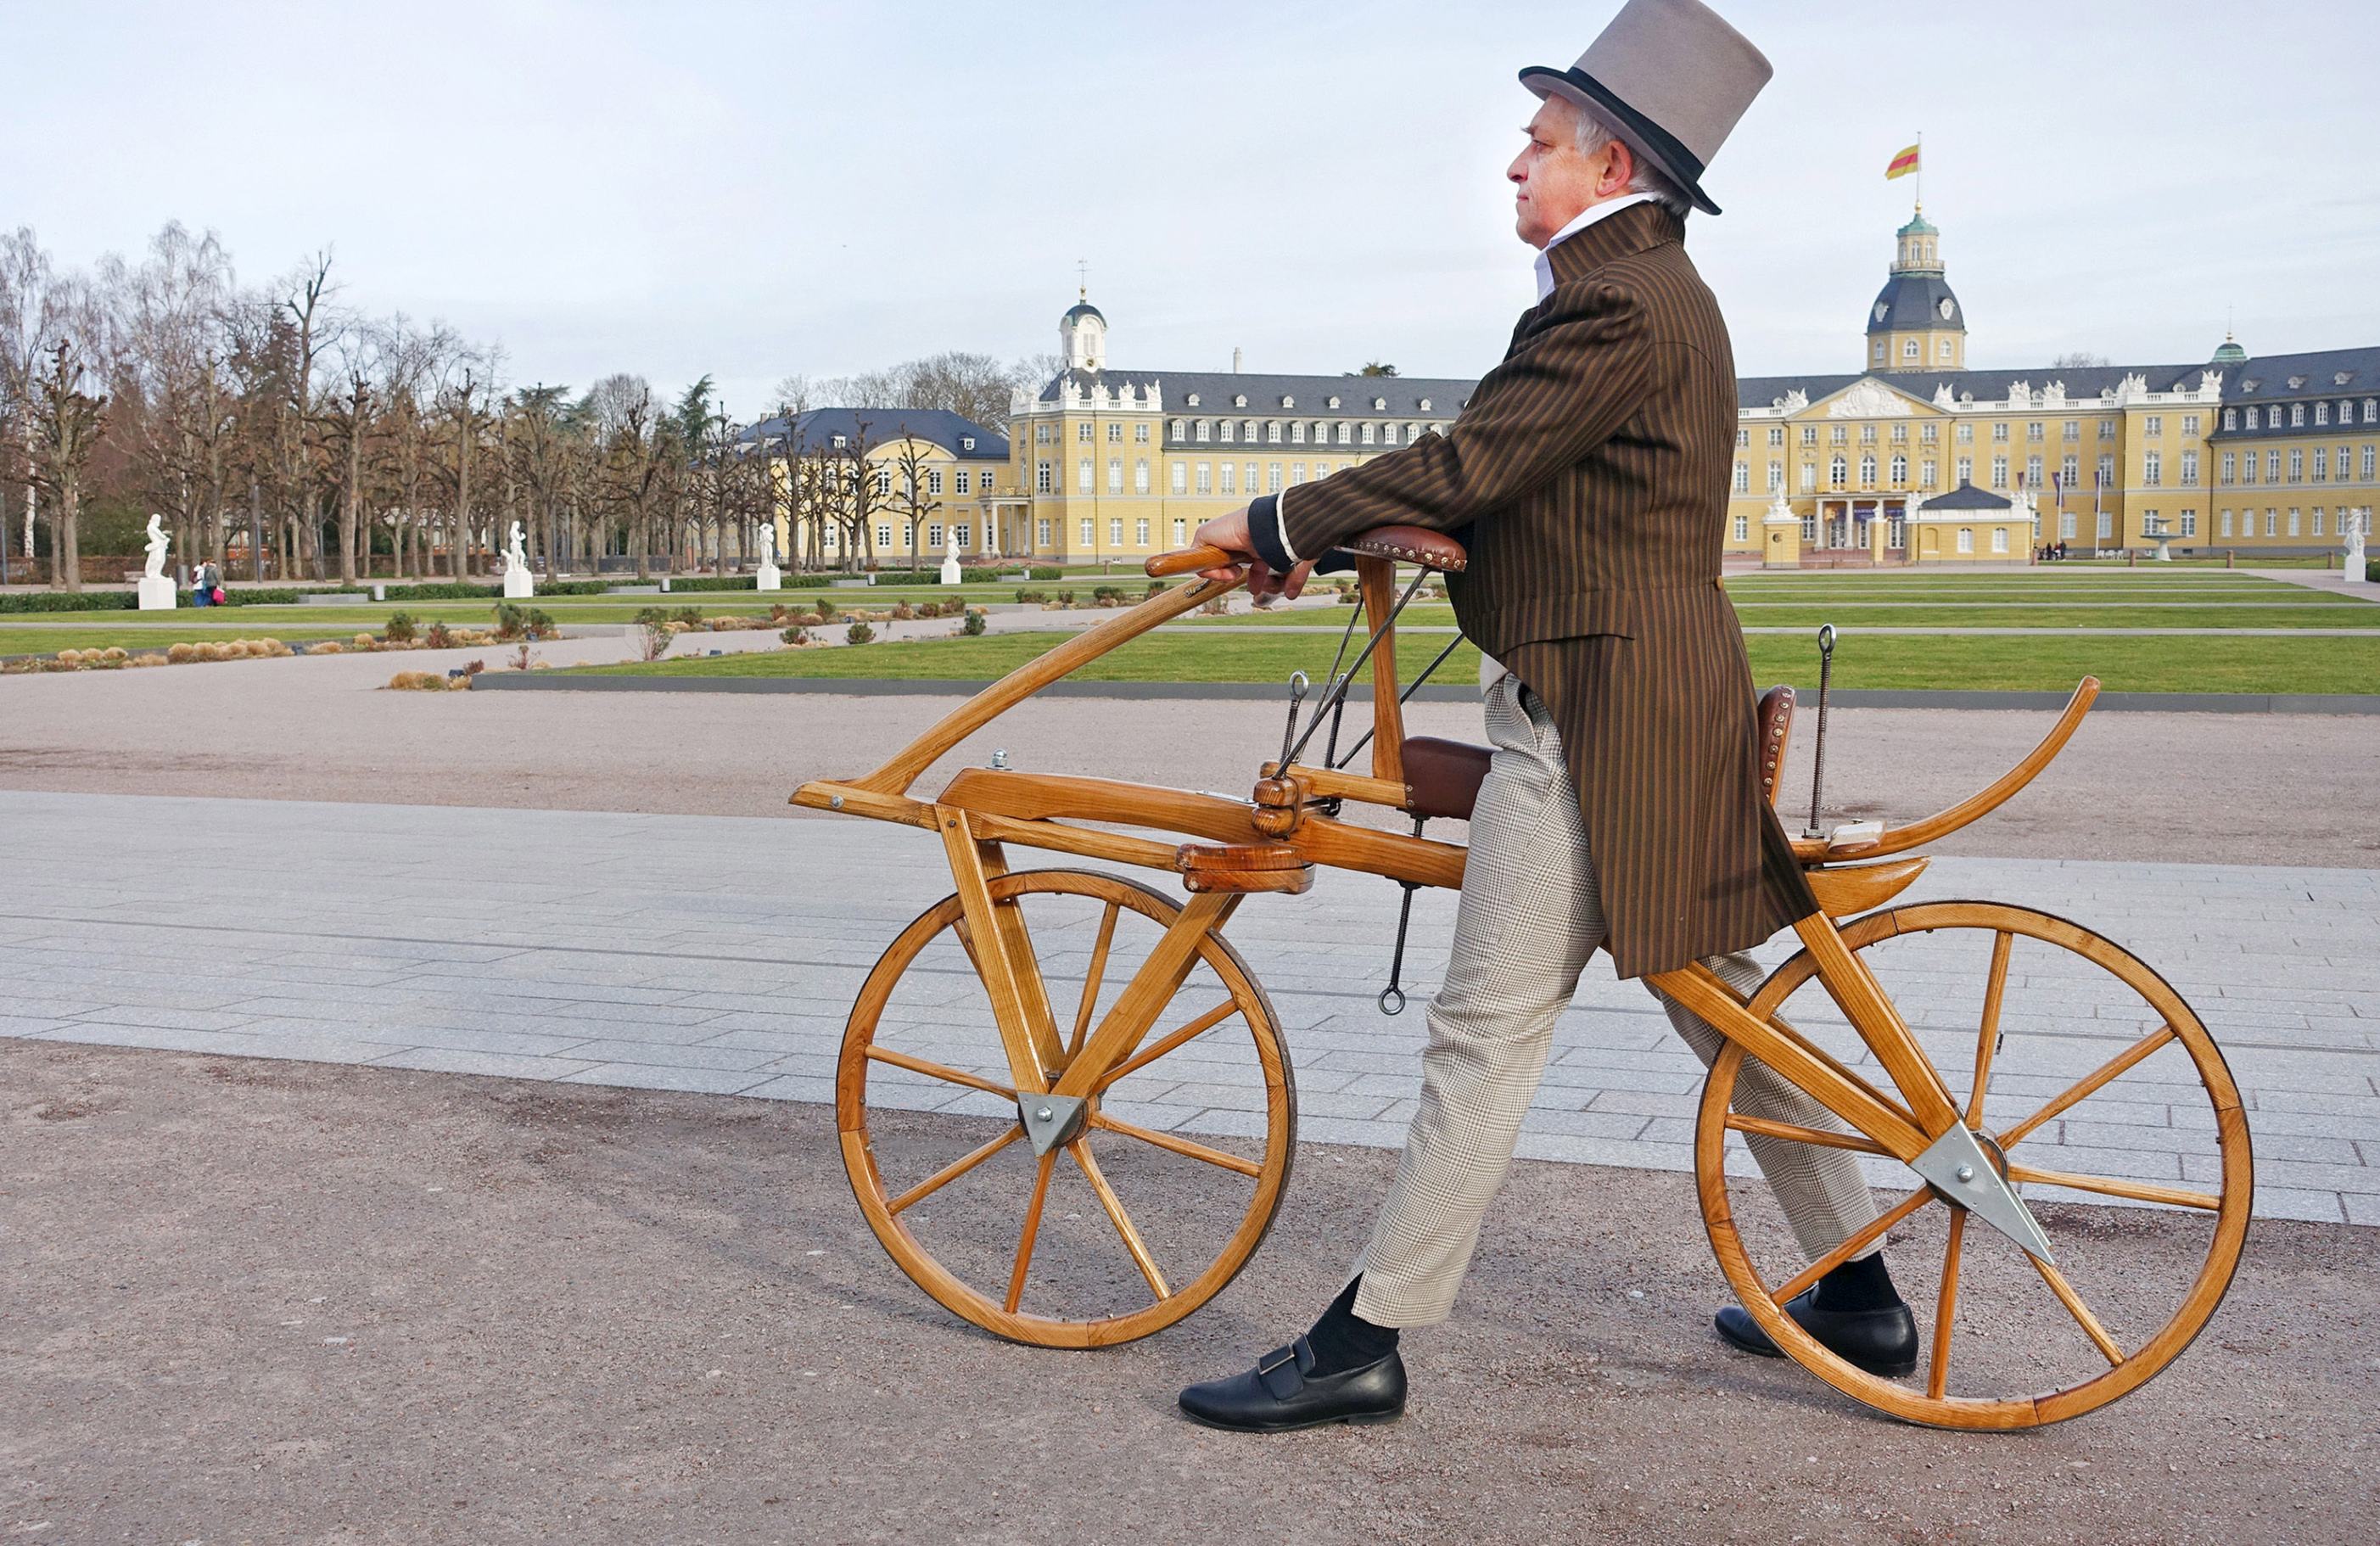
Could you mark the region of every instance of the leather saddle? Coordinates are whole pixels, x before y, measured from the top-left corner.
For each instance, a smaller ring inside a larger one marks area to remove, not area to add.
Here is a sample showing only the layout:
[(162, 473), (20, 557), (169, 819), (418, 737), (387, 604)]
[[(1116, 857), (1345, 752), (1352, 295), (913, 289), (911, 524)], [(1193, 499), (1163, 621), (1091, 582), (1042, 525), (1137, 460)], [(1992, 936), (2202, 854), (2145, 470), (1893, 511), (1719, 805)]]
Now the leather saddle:
[[(1410, 795), (1406, 809), (1416, 817), (1470, 819), (1492, 756), (1490, 748), (1439, 737), (1410, 736), (1403, 741), (1403, 770)], [(1763, 694), (1757, 703), (1759, 775), (1763, 796), (1774, 806), (1795, 702), (1795, 688), (1779, 684)]]

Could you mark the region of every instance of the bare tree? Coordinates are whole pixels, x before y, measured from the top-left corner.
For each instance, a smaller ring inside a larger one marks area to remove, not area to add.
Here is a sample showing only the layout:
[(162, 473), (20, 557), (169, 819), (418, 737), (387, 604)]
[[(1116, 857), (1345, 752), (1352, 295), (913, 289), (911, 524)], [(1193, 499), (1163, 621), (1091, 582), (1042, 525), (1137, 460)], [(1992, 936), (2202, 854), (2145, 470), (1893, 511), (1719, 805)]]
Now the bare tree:
[(892, 488), (888, 503), (889, 508), (902, 517), (907, 526), (910, 566), (913, 571), (918, 567), (919, 552), (918, 536), (921, 526), (944, 507), (941, 500), (929, 495), (929, 475), (922, 443), (914, 436), (905, 423), (902, 425)]
[(36, 485), (52, 497), (53, 585), (73, 592), (81, 590), (79, 528), (84, 473), (105, 424), (106, 398), (89, 390), (98, 380), (74, 336), (64, 335), (49, 349), (32, 384), (32, 476)]
[(2051, 369), (2085, 369), (2107, 367), (2111, 362), (2106, 356), (2088, 351), (2070, 351), (2057, 356), (2051, 362)]
[[(57, 285), (52, 262), (29, 226), (0, 235), (0, 457), (5, 457), (8, 489), (21, 491), (23, 498), (22, 553), (30, 565), (35, 552), (36, 485), (32, 473), (35, 435), (35, 384), (59, 326)], [(0, 499), (0, 582), (5, 582), (9, 533), (5, 497)]]

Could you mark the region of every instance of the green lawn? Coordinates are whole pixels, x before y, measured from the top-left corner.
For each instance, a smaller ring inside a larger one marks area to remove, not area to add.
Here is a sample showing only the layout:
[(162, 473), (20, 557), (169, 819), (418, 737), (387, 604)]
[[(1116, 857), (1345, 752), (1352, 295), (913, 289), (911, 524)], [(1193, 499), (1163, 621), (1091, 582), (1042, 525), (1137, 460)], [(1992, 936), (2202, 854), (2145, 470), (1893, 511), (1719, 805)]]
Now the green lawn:
[[(2380, 630), (2380, 605), (2237, 607), (2216, 605), (2139, 607), (2069, 604), (2047, 609), (2037, 605), (1958, 603), (1950, 606), (1864, 606), (1831, 611), (1828, 606), (1747, 601), (1734, 600), (1740, 620), (1745, 627), (1816, 627), (1828, 621), (1847, 629), (1861, 627), (2235, 627), (2239, 628), (2358, 627)], [(1354, 609), (1342, 606), (1332, 612), (1277, 610), (1223, 618), (1196, 617), (1185, 620), (1204, 627), (1257, 627), (1342, 625)], [(1419, 626), (1451, 626), (1455, 620), (1451, 606), (1415, 603), (1402, 616), (1402, 623)]]
[[(2380, 694), (2380, 639), (1961, 638), (1887, 637), (1849, 640), (1836, 651), (1834, 681), (1846, 688), (2067, 690), (2083, 675), (2097, 675), (2110, 691)], [(868, 678), (981, 680), (996, 677), (1062, 640), (1052, 635), (1011, 635), (752, 654), (587, 668), (589, 674), (610, 676)], [(1238, 634), (1150, 636), (1114, 651), (1075, 674), (1076, 680), (1283, 682), (1293, 669), (1318, 676), (1330, 665), (1334, 641), (1311, 636), (1279, 636), (1248, 629)], [(1748, 640), (1755, 681), (1815, 685), (1817, 662), (1814, 640), (1757, 635)], [(1445, 645), (1444, 636), (1401, 638), (1398, 663), (1408, 679)], [(1460, 683), (1475, 678), (1478, 652), (1465, 642), (1440, 671), (1439, 679)]]

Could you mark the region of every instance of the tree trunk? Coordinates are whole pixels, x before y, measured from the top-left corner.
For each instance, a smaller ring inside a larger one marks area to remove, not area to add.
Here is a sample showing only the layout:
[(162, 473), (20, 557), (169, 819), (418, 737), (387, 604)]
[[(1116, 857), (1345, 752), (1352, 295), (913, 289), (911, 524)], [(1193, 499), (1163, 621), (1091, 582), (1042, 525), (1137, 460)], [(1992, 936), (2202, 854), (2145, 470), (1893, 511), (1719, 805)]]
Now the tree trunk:
[(59, 481), (59, 493), (53, 514), (53, 574), (66, 591), (78, 592), (82, 589), (79, 567), (79, 479), (70, 470)]
[(251, 551), (251, 578), (261, 583), (265, 578), (261, 526), (261, 493), (259, 482), (251, 476), (249, 493), (249, 530)]
[(362, 469), (361, 414), (358, 407), (355, 427), (349, 437), (346, 485), (341, 503), (338, 521), (339, 578), (342, 585), (353, 585), (357, 579), (357, 541), (361, 521), (361, 474)]

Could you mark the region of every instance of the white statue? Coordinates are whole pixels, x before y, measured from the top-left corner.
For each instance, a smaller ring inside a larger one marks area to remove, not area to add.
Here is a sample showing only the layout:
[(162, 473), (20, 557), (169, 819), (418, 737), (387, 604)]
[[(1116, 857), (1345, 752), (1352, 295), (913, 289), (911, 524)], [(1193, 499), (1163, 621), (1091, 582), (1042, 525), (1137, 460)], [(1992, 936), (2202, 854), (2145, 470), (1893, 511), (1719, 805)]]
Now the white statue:
[(946, 544), (946, 554), (938, 576), (939, 581), (941, 585), (955, 586), (962, 582), (962, 570), (954, 541), (955, 531), (953, 532), (953, 541)]
[(2371, 518), (2369, 506), (2361, 509), (2341, 511), (2343, 561), (2343, 580), (2350, 585), (2369, 584), (2365, 547), (2366, 528)]
[(178, 604), (174, 581), (164, 572), (171, 539), (162, 529), (162, 517), (153, 513), (149, 518), (146, 530), (146, 556), (144, 575), (138, 583), (138, 610), (172, 610)]
[(523, 525), (516, 518), (510, 525), (503, 580), (503, 595), (508, 600), (530, 598), (535, 594), (534, 580), (527, 563)]
[(774, 557), (776, 534), (774, 521), (762, 525), (760, 535), (760, 558), (756, 576), (756, 590), (761, 591), (774, 591), (782, 589), (782, 576)]

